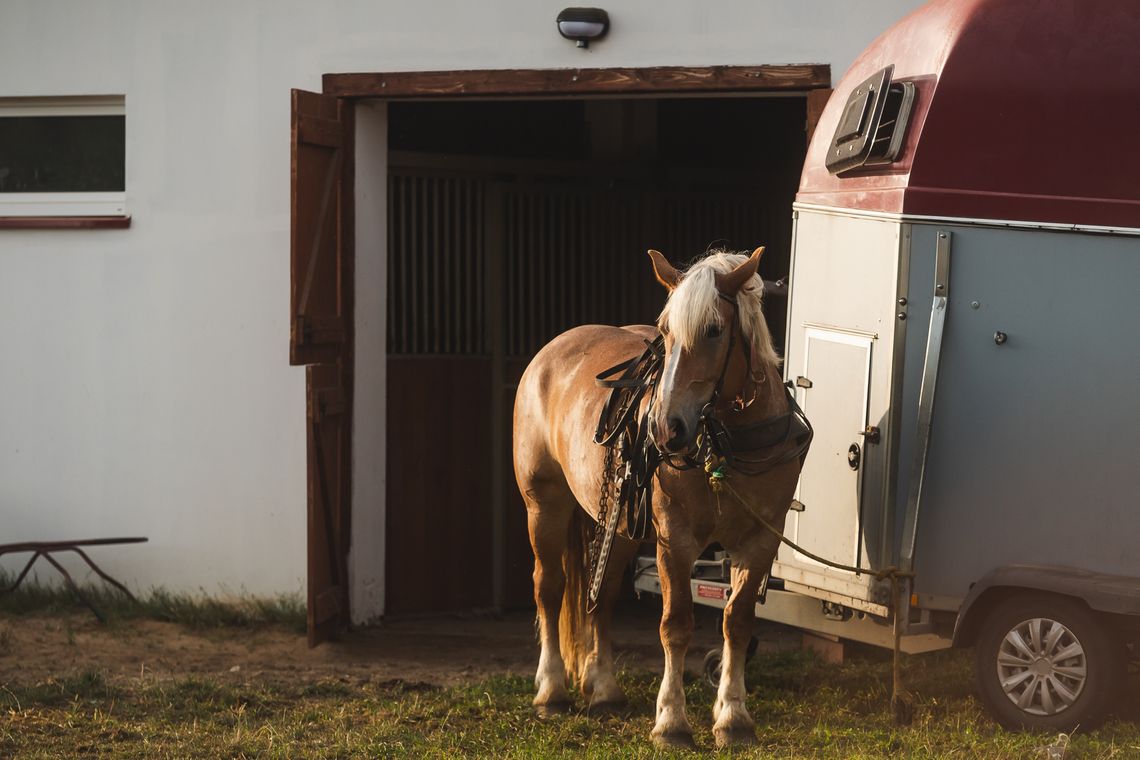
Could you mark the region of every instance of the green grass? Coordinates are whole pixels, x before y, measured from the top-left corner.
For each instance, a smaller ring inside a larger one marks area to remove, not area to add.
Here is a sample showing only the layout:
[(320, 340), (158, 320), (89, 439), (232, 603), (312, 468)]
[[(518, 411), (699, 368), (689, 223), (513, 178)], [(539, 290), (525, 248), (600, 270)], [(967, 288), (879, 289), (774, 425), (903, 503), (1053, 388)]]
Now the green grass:
[[(628, 758), (659, 756), (648, 741), (658, 680), (646, 671), (620, 674), (631, 703), (625, 716), (596, 717), (573, 713), (540, 721), (531, 711), (532, 684), (524, 677), (494, 677), (466, 686), (443, 688), (400, 681), (362, 682), (337, 679), (295, 684), (234, 683), (205, 679), (108, 683), (96, 672), (44, 683), (0, 686), (0, 757), (47, 758), (98, 755), (128, 758), (191, 757), (347, 758), (351, 757)], [(908, 658), (904, 667), (909, 686), (919, 695), (917, 717), (911, 727), (895, 728), (886, 713), (890, 663), (877, 655), (840, 666), (827, 665), (808, 655), (795, 652), (759, 656), (749, 665), (750, 707), (759, 727), (760, 746), (734, 756), (776, 758), (980, 758), (998, 760), (1042, 757), (1055, 736), (1003, 732), (984, 716), (971, 694), (968, 656), (958, 652)], [(1140, 758), (1140, 732), (1134, 722), (1118, 719), (1094, 733), (1075, 732), (1065, 758)], [(696, 678), (686, 686), (690, 715), (702, 753), (712, 753), (710, 725), (712, 689)]]
[[(305, 631), (306, 610), (304, 600), (299, 593), (264, 597), (242, 594), (210, 595), (203, 591), (197, 594), (173, 593), (157, 587), (137, 596), (137, 601), (132, 601), (115, 588), (101, 583), (81, 585), (82, 593), (112, 622), (143, 618), (176, 623), (196, 628), (231, 626), (281, 625), (295, 631)], [(54, 614), (87, 610), (71, 590), (62, 584), (45, 584), (27, 578), (16, 591), (0, 595), (0, 615)], [(9, 586), (15, 578), (0, 572), (0, 587)]]
[[(650, 745), (658, 677), (644, 670), (630, 670), (619, 675), (631, 703), (624, 715), (600, 717), (574, 713), (540, 721), (529, 706), (534, 691), (528, 677), (492, 677), (469, 685), (446, 688), (395, 680), (381, 682), (337, 679), (262, 682), (200, 677), (169, 680), (109, 678), (94, 670), (37, 681), (0, 683), (0, 758), (44, 758), (102, 756), (129, 758), (194, 757), (342, 758), (356, 757), (631, 758), (663, 756)], [(904, 659), (905, 681), (918, 700), (914, 724), (900, 728), (892, 725), (887, 708), (890, 684), (890, 657), (876, 650), (858, 650), (848, 665), (834, 666), (799, 651), (759, 655), (748, 665), (749, 707), (757, 723), (760, 745), (733, 757), (850, 759), (893, 758), (975, 758), (987, 760), (1042, 758), (1057, 736), (1004, 732), (985, 716), (973, 695), (968, 652), (947, 652)], [(97, 586), (85, 590), (116, 625), (129, 626), (132, 619), (151, 618), (195, 627), (282, 625), (303, 631), (304, 607), (299, 596), (262, 599), (246, 596), (177, 595), (154, 589), (134, 605), (113, 590)], [(1140, 758), (1140, 686), (1134, 678), (1119, 716), (1099, 731), (1073, 733), (1066, 760)], [(68, 589), (31, 584), (12, 594), (0, 595), (0, 616), (83, 611)], [(702, 754), (712, 754), (711, 717), (712, 689), (695, 678), (686, 686), (689, 714)], [(3, 640), (7, 627), (0, 626), (0, 657), (12, 656)]]

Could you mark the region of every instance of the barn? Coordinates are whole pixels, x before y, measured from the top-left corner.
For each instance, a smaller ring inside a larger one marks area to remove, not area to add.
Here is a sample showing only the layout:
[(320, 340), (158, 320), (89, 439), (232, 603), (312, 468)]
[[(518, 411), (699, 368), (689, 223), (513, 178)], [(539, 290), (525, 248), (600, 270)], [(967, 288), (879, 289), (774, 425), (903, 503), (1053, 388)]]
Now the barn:
[[(642, 261), (648, 246), (683, 262), (710, 246), (767, 246), (765, 277), (787, 275), (795, 194), (810, 132), (833, 83), (876, 34), (919, 4), (916, 0), (691, 3), (637, 1), (609, 9), (606, 35), (582, 46), (559, 35), (560, 4), (503, 0), (480, 3), (196, 3), (106, 1), (74, 4), (10, 0), (0, 12), (0, 319), (0, 542), (144, 534), (150, 542), (97, 554), (102, 566), (134, 587), (212, 592), (308, 593), (312, 641), (343, 626), (394, 616), (528, 605), (531, 559), (506, 455), (513, 383), (535, 348), (562, 329), (581, 322), (650, 322), (661, 302)], [(782, 303), (771, 316), (782, 333)]]

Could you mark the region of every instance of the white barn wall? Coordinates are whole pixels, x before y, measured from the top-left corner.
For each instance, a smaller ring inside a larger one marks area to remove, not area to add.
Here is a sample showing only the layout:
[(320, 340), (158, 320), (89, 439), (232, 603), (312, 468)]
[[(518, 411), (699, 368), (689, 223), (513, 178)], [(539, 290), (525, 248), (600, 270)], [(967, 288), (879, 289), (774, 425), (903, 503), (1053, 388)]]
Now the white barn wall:
[(288, 300), (289, 87), (320, 90), (320, 74), (337, 71), (807, 63), (831, 63), (834, 81), (878, 33), (919, 3), (915, 0), (877, 0), (855, 4), (833, 0), (735, 0), (712, 4), (678, 0), (624, 0), (607, 6), (614, 24), (609, 38), (584, 51), (557, 36), (553, 17), (568, 3), (530, 0), (304, 3), (279, 1), (178, 3), (165, 0), (5, 0), (0, 7), (0, 97), (125, 94), (127, 114), (127, 198), (133, 226), (128, 230), (0, 231), (0, 463), (0, 541), (142, 533), (152, 540), (146, 546), (97, 551), (109, 571), (140, 587), (268, 592), (302, 590), (305, 570), (305, 447), (303, 370), (287, 366)]

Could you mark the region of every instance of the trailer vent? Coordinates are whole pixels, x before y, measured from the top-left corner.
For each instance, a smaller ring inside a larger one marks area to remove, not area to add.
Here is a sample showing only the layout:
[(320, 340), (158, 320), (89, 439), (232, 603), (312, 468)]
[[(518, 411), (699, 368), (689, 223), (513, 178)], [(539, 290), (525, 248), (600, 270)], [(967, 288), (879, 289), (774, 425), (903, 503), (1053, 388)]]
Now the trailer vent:
[(831, 174), (843, 174), (861, 167), (872, 167), (892, 163), (898, 156), (901, 149), (914, 98), (915, 88), (912, 82), (891, 82), (892, 66), (888, 66), (867, 79), (852, 91), (845, 106), (830, 146), (826, 166)]

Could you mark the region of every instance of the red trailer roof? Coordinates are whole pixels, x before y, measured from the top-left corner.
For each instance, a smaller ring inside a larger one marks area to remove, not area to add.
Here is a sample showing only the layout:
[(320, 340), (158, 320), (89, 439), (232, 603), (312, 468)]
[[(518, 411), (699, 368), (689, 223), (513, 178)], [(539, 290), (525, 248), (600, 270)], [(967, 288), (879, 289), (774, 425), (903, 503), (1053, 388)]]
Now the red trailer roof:
[[(936, 0), (908, 16), (878, 38), (851, 67), (831, 97), (821, 117), (808, 152), (797, 200), (804, 203), (908, 214), (1140, 228), (1140, 3), (1135, 0)], [(824, 162), (850, 92), (873, 73), (893, 63), (892, 81), (908, 80), (915, 83), (914, 105), (903, 147), (896, 163), (855, 171), (841, 177), (829, 174)]]

